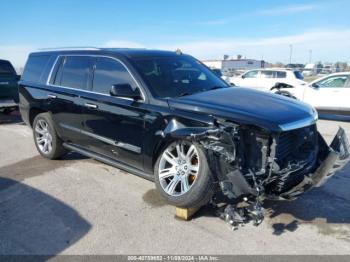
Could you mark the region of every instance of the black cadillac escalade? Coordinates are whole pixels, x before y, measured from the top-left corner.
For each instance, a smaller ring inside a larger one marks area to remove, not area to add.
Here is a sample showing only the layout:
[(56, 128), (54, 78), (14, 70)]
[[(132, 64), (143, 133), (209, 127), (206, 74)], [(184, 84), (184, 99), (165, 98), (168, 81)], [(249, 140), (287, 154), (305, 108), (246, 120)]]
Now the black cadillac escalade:
[(57, 50), (43, 51), (30, 54), (20, 84), (20, 111), (25, 122), (32, 127), (36, 147), (42, 156), (51, 159), (57, 159), (69, 151), (75, 151), (154, 181), (161, 195), (172, 205), (187, 207), (206, 204), (215, 192), (221, 192), (229, 199), (252, 199), (256, 198), (293, 199), (310, 188), (320, 185), (349, 161), (349, 146), (344, 130), (340, 129), (330, 147), (317, 131), (316, 123), (318, 116), (312, 107), (292, 99), (272, 94), (236, 87), (229, 86), (199, 61), (192, 57), (178, 52), (129, 49), (104, 49), (92, 48), (81, 50)]

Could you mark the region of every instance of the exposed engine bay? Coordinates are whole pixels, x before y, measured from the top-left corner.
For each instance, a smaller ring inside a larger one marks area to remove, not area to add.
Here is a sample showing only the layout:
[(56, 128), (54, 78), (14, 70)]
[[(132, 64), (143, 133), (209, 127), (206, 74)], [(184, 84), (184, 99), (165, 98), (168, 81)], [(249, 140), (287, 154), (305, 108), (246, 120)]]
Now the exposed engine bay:
[(350, 146), (344, 130), (340, 128), (329, 147), (317, 130), (316, 124), (292, 130), (277, 132), (271, 132), (253, 126), (241, 125), (227, 121), (221, 121), (217, 120), (215, 126), (208, 128), (201, 127), (197, 128), (182, 127), (180, 123), (173, 123), (177, 126), (170, 128), (169, 133), (174, 137), (185, 137), (202, 145), (207, 151), (207, 157), (212, 172), (216, 175), (219, 188), (230, 204), (224, 208), (218, 208), (220, 216), (236, 228), (238, 224), (253, 220), (255, 225), (260, 224), (263, 219), (263, 212), (262, 203), (264, 199), (285, 200), (292, 200), (311, 188), (320, 186), (338, 170), (344, 167), (350, 158)]

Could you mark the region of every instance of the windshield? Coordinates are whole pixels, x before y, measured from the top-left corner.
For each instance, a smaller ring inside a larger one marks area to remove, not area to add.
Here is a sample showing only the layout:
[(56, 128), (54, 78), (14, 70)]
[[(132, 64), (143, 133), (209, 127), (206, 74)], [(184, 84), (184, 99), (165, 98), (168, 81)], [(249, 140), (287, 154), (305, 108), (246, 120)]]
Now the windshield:
[(133, 62), (136, 68), (139, 72), (144, 80), (148, 85), (152, 93), (155, 97), (166, 98), (183, 96), (215, 89), (229, 87), (226, 83), (217, 76), (212, 71), (195, 59), (189, 56), (183, 55), (177, 55), (179, 56), (159, 57), (151, 57), (133, 58)]

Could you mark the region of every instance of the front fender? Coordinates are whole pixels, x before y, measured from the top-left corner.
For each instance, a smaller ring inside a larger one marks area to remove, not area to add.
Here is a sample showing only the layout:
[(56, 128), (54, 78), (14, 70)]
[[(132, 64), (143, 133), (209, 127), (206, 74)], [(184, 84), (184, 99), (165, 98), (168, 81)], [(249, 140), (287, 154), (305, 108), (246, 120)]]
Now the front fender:
[(214, 133), (219, 132), (219, 128), (218, 130), (215, 126), (199, 127), (187, 127), (183, 124), (175, 119), (172, 119), (168, 124), (163, 131), (159, 131), (158, 130), (157, 135), (161, 135), (163, 138), (168, 139), (174, 140), (179, 139), (194, 139), (204, 136), (202, 137), (210, 136), (210, 134)]

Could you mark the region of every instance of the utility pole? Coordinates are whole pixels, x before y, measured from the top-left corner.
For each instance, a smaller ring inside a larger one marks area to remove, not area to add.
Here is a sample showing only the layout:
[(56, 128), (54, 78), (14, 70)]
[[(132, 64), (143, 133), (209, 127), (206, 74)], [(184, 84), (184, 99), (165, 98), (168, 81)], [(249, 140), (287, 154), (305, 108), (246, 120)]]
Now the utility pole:
[(293, 49), (293, 45), (291, 44), (289, 45), (290, 49), (290, 57), (289, 62), (291, 65), (292, 61), (292, 57)]
[(309, 52), (309, 63), (313, 62), (312, 61), (312, 49), (310, 49)]

